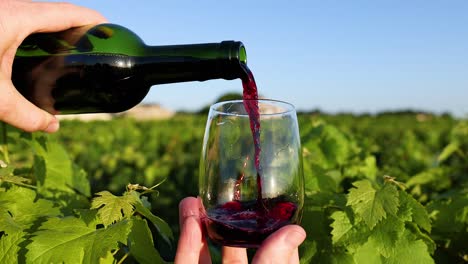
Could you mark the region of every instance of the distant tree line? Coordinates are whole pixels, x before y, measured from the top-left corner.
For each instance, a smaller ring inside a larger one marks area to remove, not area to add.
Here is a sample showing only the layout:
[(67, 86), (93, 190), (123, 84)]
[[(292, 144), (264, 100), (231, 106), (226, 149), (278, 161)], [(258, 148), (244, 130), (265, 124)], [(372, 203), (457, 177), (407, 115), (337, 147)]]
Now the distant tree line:
[[(384, 116), (409, 116), (424, 115), (429, 117), (434, 116), (439, 116), (443, 117), (452, 118), (452, 116), (450, 113), (446, 112), (440, 114), (436, 114), (428, 111), (413, 109), (389, 110), (385, 111), (381, 111), (377, 113), (371, 113), (367, 112), (363, 113), (341, 112), (333, 113), (326, 112), (319, 109), (312, 109), (310, 110), (298, 110), (298, 115), (328, 115), (351, 116), (358, 116), (362, 117), (369, 116), (383, 117)], [(233, 100), (242, 100), (242, 94), (235, 92), (229, 92), (224, 94), (219, 97), (211, 104), (203, 107), (199, 110), (194, 112), (189, 112), (192, 114), (207, 115), (209, 111), (211, 105), (218, 102)], [(187, 112), (177, 112), (180, 113), (189, 113)]]

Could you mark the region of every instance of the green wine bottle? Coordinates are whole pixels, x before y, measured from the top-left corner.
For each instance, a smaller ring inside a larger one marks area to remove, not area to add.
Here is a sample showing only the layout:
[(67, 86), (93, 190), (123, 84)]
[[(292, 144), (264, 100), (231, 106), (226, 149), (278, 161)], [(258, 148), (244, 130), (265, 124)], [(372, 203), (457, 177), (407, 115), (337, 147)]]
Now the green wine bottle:
[(102, 24), (98, 25), (75, 28), (55, 33), (42, 33), (34, 34), (25, 39), (17, 51), (13, 64), (12, 81), (20, 93), (37, 106), (53, 114), (95, 113), (102, 112), (112, 113), (128, 110), (142, 101), (152, 85), (192, 81), (203, 81), (213, 79), (224, 79), (229, 80), (241, 77), (242, 64), (246, 64), (246, 52), (242, 43), (235, 41), (225, 41), (218, 43), (158, 46), (148, 46), (134, 33), (126, 28), (113, 24)]

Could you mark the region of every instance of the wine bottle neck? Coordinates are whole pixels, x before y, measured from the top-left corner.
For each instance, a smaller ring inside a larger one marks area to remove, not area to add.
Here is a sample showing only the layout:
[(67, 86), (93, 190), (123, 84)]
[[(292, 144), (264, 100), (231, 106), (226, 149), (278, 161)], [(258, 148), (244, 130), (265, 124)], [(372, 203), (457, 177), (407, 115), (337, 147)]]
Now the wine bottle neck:
[(225, 41), (218, 43), (181, 45), (161, 46), (146, 46), (142, 56), (135, 57), (135, 64), (138, 68), (137, 72), (142, 73), (145, 79), (150, 85), (158, 84), (191, 81), (203, 81), (213, 79), (221, 79), (232, 80), (240, 77), (241, 71), (241, 64), (247, 63), (247, 58), (244, 46), (241, 42), (231, 41)]

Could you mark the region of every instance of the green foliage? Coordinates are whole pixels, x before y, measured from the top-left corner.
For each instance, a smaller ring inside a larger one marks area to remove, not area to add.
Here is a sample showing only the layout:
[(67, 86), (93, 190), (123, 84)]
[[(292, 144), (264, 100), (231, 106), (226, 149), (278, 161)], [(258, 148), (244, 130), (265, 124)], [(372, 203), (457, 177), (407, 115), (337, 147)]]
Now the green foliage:
[[(206, 117), (192, 116), (179, 116), (169, 120), (141, 122), (130, 119), (115, 119), (109, 122), (105, 121), (82, 122), (76, 121), (70, 121), (62, 122), (60, 132), (52, 136), (63, 143), (73, 160), (90, 175), (89, 182), (94, 193), (105, 190), (115, 194), (124, 192), (128, 183), (136, 183), (146, 186), (152, 186), (160, 182), (164, 181), (157, 194), (147, 197), (153, 208), (157, 208), (156, 215), (164, 215), (164, 220), (170, 224), (170, 228), (177, 234), (178, 230), (178, 202), (187, 196), (196, 196), (198, 192), (198, 167)], [(82, 131), (86, 131), (93, 136), (85, 137), (76, 132), (78, 126)]]
[[(168, 120), (142, 122), (124, 118), (103, 122), (64, 121), (58, 134), (52, 136), (20, 133), (8, 127), (8, 135), (0, 138), (0, 263), (61, 262), (122, 263), (162, 263), (173, 260), (178, 229), (177, 206), (182, 197), (198, 195), (198, 167), (206, 116), (180, 115)], [(306, 195), (301, 224), (307, 232), (307, 239), (300, 248), (301, 263), (466, 263), (468, 259), (468, 122), (444, 116), (408, 113), (409, 114), (369, 116), (337, 115), (333, 116), (301, 115), (299, 121), (303, 151)], [(143, 186), (153, 186), (162, 182), (156, 191)], [(82, 133), (76, 131), (87, 131), (91, 136), (83, 137)]]
[[(304, 148), (304, 168), (306, 180), (306, 198), (302, 224), (309, 235), (300, 249), (301, 263), (462, 263), (468, 261), (466, 246), (468, 242), (468, 205), (467, 195), (468, 173), (467, 150), (468, 131), (465, 121), (455, 122), (450, 119), (441, 120), (436, 117), (427, 117), (431, 122), (414, 120), (411, 116), (356, 117), (338, 116), (319, 118), (301, 115), (301, 132)], [(407, 182), (397, 181), (395, 177)]]
[[(11, 137), (30, 147), (33, 153), (32, 164), (29, 168), (14, 167), (13, 162), (5, 164), (0, 170), (0, 263), (115, 263), (119, 261), (146, 263), (167, 263), (157, 250), (174, 250), (174, 240), (171, 230), (165, 222), (151, 213), (146, 206), (151, 206), (144, 195), (152, 190), (144, 187), (130, 189), (124, 192), (122, 196), (116, 196), (107, 191), (98, 192), (93, 199), (90, 195), (90, 186), (86, 174), (71, 161), (62, 145), (46, 136), (24, 134)], [(29, 172), (25, 175), (17, 176), (22, 172)], [(17, 142), (11, 142), (12, 146)]]

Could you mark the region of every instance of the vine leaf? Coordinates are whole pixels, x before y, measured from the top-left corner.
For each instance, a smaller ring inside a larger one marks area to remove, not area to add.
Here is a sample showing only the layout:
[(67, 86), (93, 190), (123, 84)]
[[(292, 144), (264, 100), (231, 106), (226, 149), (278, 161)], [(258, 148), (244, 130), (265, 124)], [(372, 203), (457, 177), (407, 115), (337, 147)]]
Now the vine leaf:
[(429, 216), (425, 208), (409, 194), (403, 191), (401, 192), (400, 193), (400, 203), (402, 204), (406, 204), (406, 207), (409, 207), (411, 211), (411, 216), (413, 221), (420, 227), (425, 230), (429, 232), (431, 231), (431, 224)]
[[(14, 226), (25, 229), (32, 226), (36, 220), (45, 217), (52, 216), (60, 216), (61, 214), (59, 208), (55, 206), (53, 202), (45, 199), (38, 198), (36, 192), (30, 189), (17, 186), (13, 186), (5, 192), (0, 192), (0, 224), (0, 231), (8, 231)], [(11, 224), (4, 224), (9, 223)]]
[(395, 215), (397, 213), (399, 204), (398, 192), (394, 186), (388, 184), (384, 185), (381, 189), (377, 190), (372, 186), (371, 182), (367, 180), (365, 180), (352, 183), (357, 188), (352, 188), (349, 193), (347, 205), (352, 207), (356, 214), (360, 216), (368, 226), (370, 229), (374, 228), (377, 223), (383, 219), (389, 214)]
[(8, 182), (13, 184), (22, 185), (28, 184), (32, 181), (30, 179), (19, 176), (13, 174), (14, 168), (15, 167), (11, 166), (8, 165), (3, 167), (0, 166), (0, 182)]
[(369, 240), (372, 240), (376, 250), (384, 257), (389, 257), (393, 255), (397, 249), (400, 238), (402, 237), (405, 231), (405, 223), (396, 217), (391, 215), (384, 220), (378, 223), (372, 231), (372, 233), (369, 238)]
[(395, 252), (387, 258), (382, 258), (382, 264), (401, 264), (405, 263), (412, 264), (433, 264), (434, 261), (428, 251), (427, 245), (421, 240), (415, 240), (413, 235), (406, 229), (401, 238), (398, 242), (395, 248)]
[(94, 198), (91, 205), (91, 209), (99, 209), (97, 214), (103, 223), (106, 227), (125, 218), (127, 218), (133, 215), (134, 206), (138, 201), (138, 197), (130, 194), (126, 193), (122, 196), (116, 196), (111, 193), (107, 191), (102, 191), (95, 194), (99, 196)]
[(346, 236), (346, 234), (352, 230), (353, 226), (345, 212), (340, 211), (336, 211), (329, 217), (334, 220), (330, 226), (332, 227), (331, 236), (332, 234), (332, 241), (335, 245), (341, 239)]
[(140, 199), (138, 193), (134, 191), (130, 191), (128, 195), (133, 195), (138, 201), (135, 205), (136, 210), (139, 214), (147, 219), (152, 225), (158, 231), (153, 233), (154, 237), (155, 245), (161, 255), (162, 258), (167, 259), (173, 259), (175, 256), (176, 247), (174, 238), (173, 233), (169, 225), (163, 220), (157, 216), (152, 213), (149, 208), (145, 207), (143, 202), (145, 201), (144, 196)]
[(26, 262), (31, 263), (97, 263), (101, 257), (105, 257), (109, 251), (120, 248), (118, 243), (127, 244), (127, 238), (134, 221), (128, 220), (121, 221), (106, 228), (97, 229), (86, 225), (86, 223), (79, 219), (74, 217), (66, 217), (64, 218), (49, 218), (46, 222), (42, 224), (38, 231), (32, 234), (31, 243), (27, 245)]
[(155, 248), (153, 242), (153, 238), (150, 230), (147, 223), (145, 219), (137, 219), (137, 218), (133, 220), (133, 225), (130, 233), (128, 237), (129, 245), (129, 249), (132, 256), (140, 263), (164, 263), (164, 262), (157, 250)]
[(0, 243), (0, 263), (17, 263), (18, 259), (18, 255), (17, 255), (20, 248), (19, 244), (24, 240), (23, 235), (24, 233), (21, 231), (17, 232), (11, 233), (10, 234), (1, 236)]
[(73, 163), (64, 147), (56, 140), (44, 135), (39, 136), (35, 136), (31, 139), (23, 137), (23, 141), (30, 145), (35, 154), (33, 167), (35, 176), (37, 179), (37, 185), (41, 194), (48, 196), (52, 195), (57, 191), (76, 194), (75, 189), (86, 196), (90, 196), (90, 185), (85, 172), (81, 170)]

